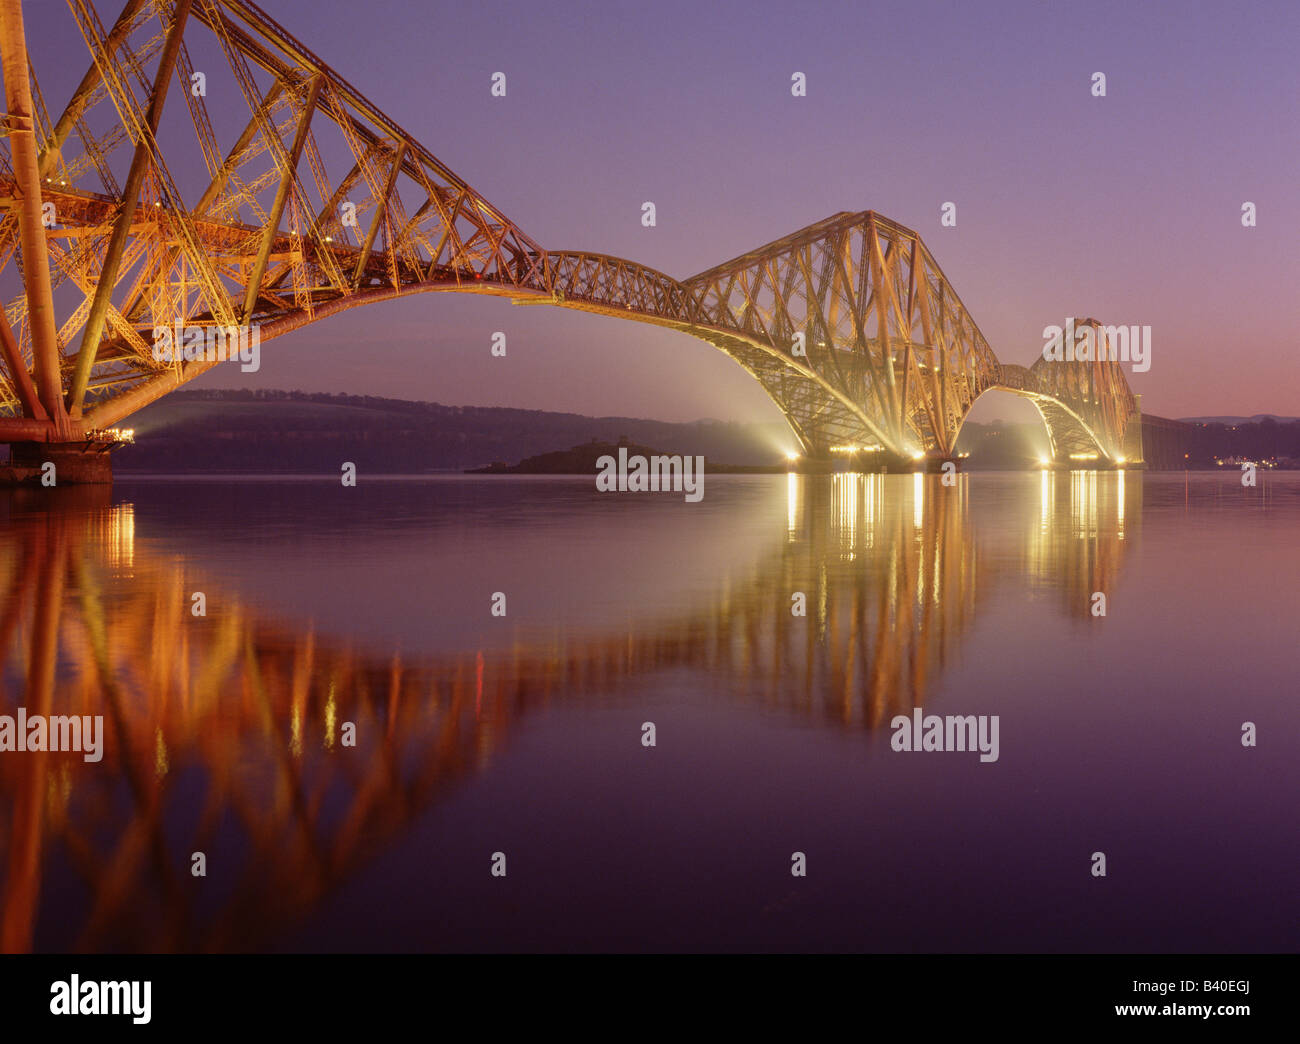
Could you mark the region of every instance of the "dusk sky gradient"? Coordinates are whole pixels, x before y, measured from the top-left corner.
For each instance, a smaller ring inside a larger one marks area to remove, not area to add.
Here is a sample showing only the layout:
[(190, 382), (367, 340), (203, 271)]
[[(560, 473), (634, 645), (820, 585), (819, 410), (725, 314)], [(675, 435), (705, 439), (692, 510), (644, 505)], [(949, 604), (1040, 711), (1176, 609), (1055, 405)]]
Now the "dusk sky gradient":
[[(423, 0), (264, 0), (263, 8), (543, 246), (621, 255), (683, 278), (840, 211), (873, 209), (918, 231), (1002, 362), (1030, 364), (1043, 347), (1042, 329), (1071, 315), (1152, 327), (1152, 366), (1129, 377), (1147, 412), (1165, 415), (1300, 413), (1300, 364), (1295, 347), (1297, 266), (1300, 4), (968, 3), (430, 3)], [(429, 294), (354, 310), (269, 343), (257, 375), (221, 365), (195, 386), (289, 388), (665, 419), (776, 420), (779, 414), (751, 377), (711, 346), (666, 329), (547, 307), (518, 308), (501, 299)], [(25, 4), (30, 36), (48, 15), (70, 24), (64, 4)], [(993, 392), (975, 416), (1023, 416), (1012, 396)], [(940, 228), (940, 205), (957, 203), (957, 228)], [(509, 335), (506, 359), (488, 353), (496, 329)], [(1258, 228), (1241, 227), (1242, 202), (1257, 203)], [(658, 227), (641, 227), (641, 203), (656, 203)], [(790, 96), (794, 71), (807, 73), (808, 97)], [(507, 97), (490, 97), (490, 76), (507, 74)], [(1107, 97), (1089, 94), (1094, 71), (1107, 73)], [(117, 14), (117, 0), (99, 0), (105, 23)], [(85, 70), (84, 46), (66, 76)], [(61, 112), (66, 94), (46, 99)]]

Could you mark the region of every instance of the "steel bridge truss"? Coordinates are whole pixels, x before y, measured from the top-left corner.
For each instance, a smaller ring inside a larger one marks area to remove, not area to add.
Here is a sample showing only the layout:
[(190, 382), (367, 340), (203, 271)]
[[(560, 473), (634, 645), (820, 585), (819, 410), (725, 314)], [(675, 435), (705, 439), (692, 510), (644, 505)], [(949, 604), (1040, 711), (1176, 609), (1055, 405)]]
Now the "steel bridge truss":
[[(909, 456), (950, 456), (972, 402), (989, 388), (1005, 388), (1035, 401), (1060, 452), (1140, 459), (1132, 445), (1138, 407), (1117, 364), (1037, 364), (1029, 369), (1002, 366), (917, 233), (872, 212), (842, 213), (683, 281), (626, 260), (587, 252), (547, 251), (249, 0), (129, 0), (107, 28), (90, 0), (66, 0), (89, 56), (86, 71), (57, 120), (52, 118), (28, 56), (20, 0), (0, 0), (0, 31), (7, 106), (0, 149), (0, 271), (17, 264), (24, 289), (0, 314), (0, 441), (64, 442), (104, 429), (223, 361), (204, 354), (159, 356), (157, 330), (257, 327), (261, 343), (352, 307), (424, 291), (476, 292), (616, 316), (682, 330), (725, 351), (758, 380), (785, 415), (807, 454), (866, 447)], [(245, 117), (232, 123), (221, 146), (206, 98), (241, 99)]]

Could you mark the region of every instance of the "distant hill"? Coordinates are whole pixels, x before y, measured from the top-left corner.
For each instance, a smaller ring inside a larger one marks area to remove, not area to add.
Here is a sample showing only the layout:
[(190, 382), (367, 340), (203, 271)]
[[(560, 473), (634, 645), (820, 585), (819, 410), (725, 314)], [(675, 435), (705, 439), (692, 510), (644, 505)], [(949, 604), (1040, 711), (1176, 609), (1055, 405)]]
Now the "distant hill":
[(1205, 416), (1176, 418), (1184, 423), (1215, 423), (1228, 425), (1239, 424), (1255, 424), (1270, 421), (1277, 423), (1292, 423), (1300, 420), (1300, 418), (1295, 417), (1267, 414), (1257, 414), (1249, 417), (1237, 416)]
[(498, 462), (511, 463), (593, 440), (615, 443), (621, 438), (671, 454), (702, 455), (721, 464), (771, 465), (780, 463), (795, 443), (784, 423), (748, 424), (714, 421), (674, 423), (627, 417), (589, 417), (569, 413), (489, 407), (462, 407), (375, 397), (274, 391), (177, 390), (129, 419), (136, 432), (136, 443), (115, 452), (116, 472), (213, 472), (336, 473), (342, 461), (351, 461), (367, 473), (417, 473), (482, 468)]

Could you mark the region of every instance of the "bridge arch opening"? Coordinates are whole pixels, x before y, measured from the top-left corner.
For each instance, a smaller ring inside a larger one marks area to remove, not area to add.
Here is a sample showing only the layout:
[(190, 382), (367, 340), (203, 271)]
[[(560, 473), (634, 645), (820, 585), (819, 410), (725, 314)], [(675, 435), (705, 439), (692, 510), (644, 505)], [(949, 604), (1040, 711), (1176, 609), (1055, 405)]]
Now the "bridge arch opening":
[(969, 454), (971, 462), (984, 466), (1028, 467), (1050, 462), (1054, 455), (1052, 433), (1042, 412), (1031, 398), (1006, 388), (989, 388), (980, 395), (962, 420), (955, 443), (957, 454)]

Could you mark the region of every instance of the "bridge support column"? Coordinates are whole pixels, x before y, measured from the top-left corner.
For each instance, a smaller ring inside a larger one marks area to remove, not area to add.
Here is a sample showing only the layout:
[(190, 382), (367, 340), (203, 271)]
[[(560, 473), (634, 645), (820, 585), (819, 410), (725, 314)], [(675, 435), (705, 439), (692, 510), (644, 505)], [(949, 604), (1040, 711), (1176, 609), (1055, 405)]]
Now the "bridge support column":
[(41, 485), (43, 476), (48, 473), (47, 462), (54, 465), (54, 483), (56, 487), (78, 484), (110, 484), (112, 479), (111, 459), (108, 447), (101, 443), (85, 441), (66, 443), (17, 442), (11, 445), (10, 464), (6, 467), (0, 467), (0, 485)]
[[(29, 62), (20, 0), (0, 0), (0, 63), (3, 67), (13, 170), (20, 192), (16, 210), (22, 247), (22, 275), (27, 303), (33, 356), (34, 382), (15, 376), (14, 381), (27, 415), (48, 417), (58, 437), (68, 438), (73, 435), (62, 397), (60, 365), (48, 254), (43, 218), (34, 108), (29, 79)], [(25, 362), (12, 346), (6, 346), (6, 355), (19, 355), (7, 364), (16, 372), (25, 370)], [(29, 383), (33, 385), (39, 404), (27, 400)]]

